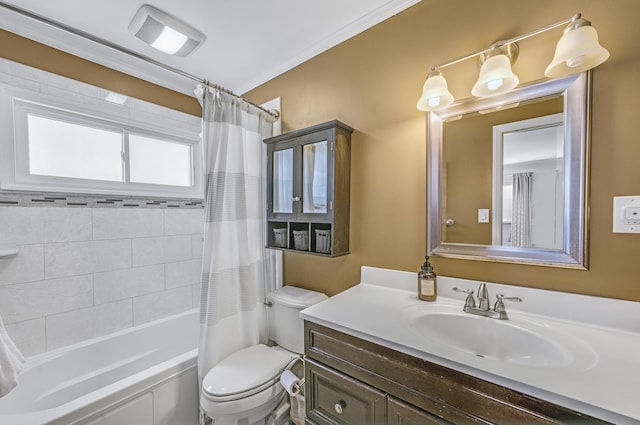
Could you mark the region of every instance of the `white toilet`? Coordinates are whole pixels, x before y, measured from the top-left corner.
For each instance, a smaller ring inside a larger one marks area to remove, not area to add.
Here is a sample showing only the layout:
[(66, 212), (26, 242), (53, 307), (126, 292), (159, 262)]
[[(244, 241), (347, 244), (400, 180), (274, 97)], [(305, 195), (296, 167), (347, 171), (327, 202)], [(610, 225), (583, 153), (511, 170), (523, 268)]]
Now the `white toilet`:
[(299, 316), (300, 311), (327, 298), (325, 294), (291, 286), (285, 286), (268, 294), (267, 299), (273, 305), (267, 308), (268, 330), (269, 339), (278, 344), (272, 347), (262, 344), (255, 345), (241, 350), (228, 356), (211, 369), (203, 380), (200, 402), (202, 410), (213, 420), (215, 425), (263, 425), (281, 400), (284, 390), (279, 380), (281, 373), (297, 361), (304, 351), (304, 332), (303, 321)]

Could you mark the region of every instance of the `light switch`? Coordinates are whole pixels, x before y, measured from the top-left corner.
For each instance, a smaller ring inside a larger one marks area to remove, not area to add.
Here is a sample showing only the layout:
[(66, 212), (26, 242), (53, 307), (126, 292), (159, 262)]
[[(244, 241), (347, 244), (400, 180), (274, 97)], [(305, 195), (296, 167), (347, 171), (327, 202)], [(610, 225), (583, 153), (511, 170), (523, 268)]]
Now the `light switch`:
[(489, 223), (489, 209), (478, 209), (478, 223)]
[(613, 220), (613, 233), (640, 233), (640, 196), (624, 196), (622, 197), (614, 197)]

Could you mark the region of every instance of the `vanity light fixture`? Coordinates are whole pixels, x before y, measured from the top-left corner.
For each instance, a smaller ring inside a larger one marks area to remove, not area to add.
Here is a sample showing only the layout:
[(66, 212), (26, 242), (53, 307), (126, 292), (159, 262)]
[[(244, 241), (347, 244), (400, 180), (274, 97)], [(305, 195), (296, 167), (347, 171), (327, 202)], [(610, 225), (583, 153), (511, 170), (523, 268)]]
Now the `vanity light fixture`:
[(416, 107), (421, 110), (434, 110), (441, 109), (451, 104), (454, 98), (448, 89), (446, 80), (438, 70), (434, 67), (428, 76), (423, 87), (423, 93)]
[(184, 57), (189, 54), (205, 41), (206, 37), (204, 34), (179, 19), (149, 5), (143, 5), (136, 13), (128, 27), (129, 31), (141, 40), (153, 47), (167, 54)]
[(441, 109), (452, 103), (454, 99), (448, 90), (446, 80), (439, 70), (443, 68), (474, 57), (479, 57), (480, 72), (478, 80), (472, 88), (472, 95), (479, 97), (488, 97), (507, 92), (519, 85), (519, 80), (510, 67), (518, 57), (518, 41), (537, 35), (560, 26), (568, 24), (563, 35), (557, 44), (554, 58), (545, 71), (545, 76), (549, 78), (559, 78), (583, 72), (599, 65), (608, 59), (610, 53), (599, 44), (597, 33), (588, 20), (584, 20), (580, 13), (571, 17), (505, 41), (499, 41), (488, 47), (468, 54), (439, 65), (434, 66), (428, 75), (423, 87), (423, 92), (417, 104), (417, 109), (424, 111), (433, 111)]

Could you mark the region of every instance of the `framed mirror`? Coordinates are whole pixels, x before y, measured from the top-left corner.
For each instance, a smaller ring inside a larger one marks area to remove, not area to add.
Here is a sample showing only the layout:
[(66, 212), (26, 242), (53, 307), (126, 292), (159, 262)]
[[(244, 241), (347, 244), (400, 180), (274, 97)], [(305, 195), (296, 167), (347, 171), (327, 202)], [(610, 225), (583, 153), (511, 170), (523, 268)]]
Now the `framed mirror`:
[(429, 113), (428, 146), (428, 253), (433, 256), (588, 269), (588, 202), (590, 102), (591, 74), (587, 72), (565, 78), (534, 83), (495, 97), (460, 101), (442, 110)]

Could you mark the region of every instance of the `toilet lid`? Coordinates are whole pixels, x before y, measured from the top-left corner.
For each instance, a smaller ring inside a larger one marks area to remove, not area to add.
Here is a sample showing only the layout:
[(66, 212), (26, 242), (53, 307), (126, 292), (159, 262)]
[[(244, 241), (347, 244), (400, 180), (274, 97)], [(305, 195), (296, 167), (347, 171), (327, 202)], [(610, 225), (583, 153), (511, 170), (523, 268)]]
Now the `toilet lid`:
[[(297, 355), (278, 348), (259, 344), (236, 352), (221, 361), (208, 372), (203, 381), (203, 390), (209, 398), (223, 398), (227, 400), (245, 397), (257, 393), (279, 381), (280, 375), (286, 367)], [(238, 397), (229, 397), (234, 395)]]

